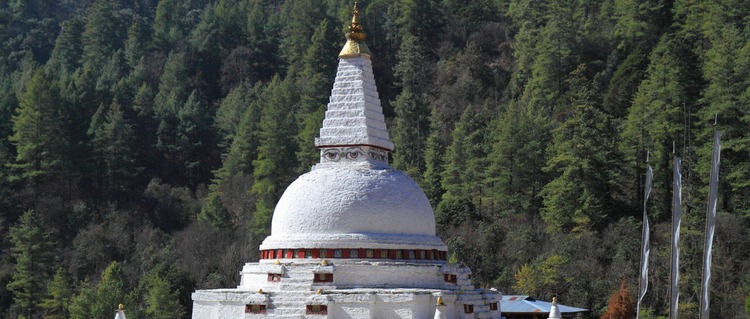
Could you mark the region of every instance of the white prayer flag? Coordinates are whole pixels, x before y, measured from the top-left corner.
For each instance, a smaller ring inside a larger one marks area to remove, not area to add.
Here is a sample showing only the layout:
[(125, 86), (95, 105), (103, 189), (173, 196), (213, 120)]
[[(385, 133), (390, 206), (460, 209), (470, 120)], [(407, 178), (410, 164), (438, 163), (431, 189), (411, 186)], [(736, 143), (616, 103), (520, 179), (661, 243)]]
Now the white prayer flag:
[(671, 282), (671, 292), (670, 315), (671, 319), (678, 319), (679, 286), (679, 260), (680, 250), (679, 246), (681, 219), (681, 205), (682, 193), (681, 170), (681, 158), (674, 156), (673, 181), (673, 218), (672, 241)]
[(700, 303), (700, 319), (708, 319), (710, 313), (709, 308), (710, 298), (709, 287), (711, 276), (711, 260), (717, 210), (718, 181), (720, 157), (720, 133), (714, 130), (714, 141), (712, 159), (712, 165), (709, 188), (709, 197), (707, 210), (706, 231), (704, 250), (703, 267), (703, 272)]
[(639, 293), (637, 303), (637, 314), (636, 318), (640, 318), (641, 306), (641, 302), (644, 297), (648, 287), (648, 267), (650, 251), (650, 246), (649, 242), (650, 238), (650, 225), (647, 213), (647, 203), (651, 193), (653, 177), (653, 172), (651, 167), (649, 164), (646, 175), (646, 183), (644, 189), (643, 216), (642, 246), (641, 265), (639, 283)]

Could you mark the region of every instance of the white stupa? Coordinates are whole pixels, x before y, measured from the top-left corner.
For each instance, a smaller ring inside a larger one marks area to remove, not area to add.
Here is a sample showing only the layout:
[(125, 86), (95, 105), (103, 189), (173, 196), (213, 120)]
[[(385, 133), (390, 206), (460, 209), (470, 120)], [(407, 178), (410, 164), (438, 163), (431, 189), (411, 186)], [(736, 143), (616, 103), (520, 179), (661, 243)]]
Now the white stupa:
[(345, 46), (339, 56), (340, 60), (326, 115), (316, 145), (321, 151), (321, 160), (310, 172), (301, 176), (286, 189), (274, 211), (271, 233), (260, 246), (261, 261), (243, 266), (239, 287), (231, 289), (198, 290), (192, 296), (194, 301), (192, 318), (426, 318), (501, 318), (498, 303), (502, 296), (497, 292), (474, 289), (470, 268), (446, 264), (447, 246), (436, 235), (434, 213), (423, 191), (407, 174), (388, 166), (388, 154), (394, 147), (389, 139), (373, 75), (369, 50), (363, 41), (365, 37), (358, 22), (357, 3)]

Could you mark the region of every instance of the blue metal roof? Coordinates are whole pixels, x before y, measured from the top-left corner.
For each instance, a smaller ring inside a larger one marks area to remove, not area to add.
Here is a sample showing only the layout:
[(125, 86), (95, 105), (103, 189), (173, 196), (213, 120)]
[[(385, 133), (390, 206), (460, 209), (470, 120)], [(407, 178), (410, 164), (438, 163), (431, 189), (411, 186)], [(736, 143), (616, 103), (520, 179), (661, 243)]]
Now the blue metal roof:
[[(526, 295), (503, 295), (500, 304), (500, 309), (501, 313), (549, 313), (552, 305), (552, 303), (545, 301), (537, 300)], [(563, 305), (558, 303), (558, 308), (561, 313), (571, 313), (586, 312), (589, 310), (587, 309)]]

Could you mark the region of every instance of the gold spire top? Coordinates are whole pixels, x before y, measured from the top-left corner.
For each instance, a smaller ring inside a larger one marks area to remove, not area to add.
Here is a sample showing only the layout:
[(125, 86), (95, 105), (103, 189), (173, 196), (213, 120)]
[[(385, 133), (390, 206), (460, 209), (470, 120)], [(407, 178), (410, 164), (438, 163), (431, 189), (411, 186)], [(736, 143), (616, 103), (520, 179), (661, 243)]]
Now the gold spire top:
[(359, 57), (364, 55), (371, 56), (369, 49), (363, 41), (365, 40), (366, 36), (363, 32), (362, 27), (359, 22), (359, 10), (356, 0), (353, 9), (353, 16), (346, 37), (347, 37), (347, 41), (339, 55), (340, 58), (350, 58)]
[(557, 296), (553, 297), (553, 304), (557, 304), (557, 297), (555, 297)]
[(445, 306), (445, 304), (441, 296), (440, 295), (437, 299), (436, 306)]
[(118, 310), (124, 310), (124, 304), (119, 304), (118, 306)]

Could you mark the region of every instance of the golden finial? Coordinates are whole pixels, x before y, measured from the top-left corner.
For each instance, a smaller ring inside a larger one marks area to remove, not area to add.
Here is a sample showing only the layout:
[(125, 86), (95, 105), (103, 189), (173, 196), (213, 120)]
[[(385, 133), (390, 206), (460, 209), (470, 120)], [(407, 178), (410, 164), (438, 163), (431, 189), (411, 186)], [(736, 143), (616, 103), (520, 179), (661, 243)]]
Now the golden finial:
[(273, 263), (276, 265), (280, 265), (281, 264), (279, 260), (277, 260)]
[(318, 289), (316, 292), (317, 295), (321, 295), (323, 291), (323, 289)]
[(445, 304), (441, 296), (439, 296), (436, 303), (436, 306), (445, 306)]
[(358, 20), (359, 12), (357, 1), (355, 1), (353, 9), (353, 16), (346, 36), (347, 38), (347, 42), (339, 55), (342, 58), (350, 58), (362, 56), (362, 55), (371, 56), (369, 49), (363, 41), (364, 41), (366, 37)]
[(118, 310), (124, 310), (124, 304), (119, 304), (118, 306)]
[(257, 293), (262, 294), (264, 293), (262, 289), (263, 288), (259, 288)]
[(321, 266), (327, 266), (328, 264), (327, 260), (326, 259), (322, 259), (324, 260), (321, 260)]
[(552, 300), (553, 304), (557, 304), (558, 300), (557, 302), (557, 297), (553, 297), (553, 302)]

